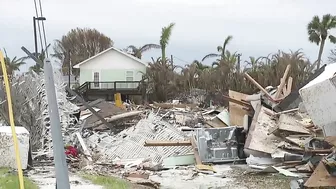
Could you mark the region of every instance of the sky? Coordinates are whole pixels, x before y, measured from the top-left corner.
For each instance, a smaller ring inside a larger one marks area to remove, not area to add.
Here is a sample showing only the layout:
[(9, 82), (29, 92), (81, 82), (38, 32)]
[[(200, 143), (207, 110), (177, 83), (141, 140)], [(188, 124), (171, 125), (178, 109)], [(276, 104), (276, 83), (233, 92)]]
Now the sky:
[[(159, 43), (160, 36), (162, 27), (166, 26), (173, 22), (176, 23), (167, 50), (167, 55), (174, 55), (174, 63), (181, 65), (190, 63), (194, 60), (200, 60), (207, 54), (216, 52), (218, 45), (222, 45), (227, 35), (232, 35), (233, 39), (227, 47), (229, 51), (242, 53), (242, 61), (247, 60), (249, 56), (259, 57), (282, 50), (287, 51), (301, 49), (311, 61), (316, 61), (319, 47), (315, 44), (309, 42), (306, 28), (308, 23), (314, 15), (321, 16), (328, 13), (335, 14), (336, 0), (324, 0), (322, 4), (319, 0), (42, 0), (43, 15), (46, 19), (45, 24), (48, 43), (53, 44), (55, 39), (59, 39), (72, 28), (81, 27), (95, 28), (109, 37), (114, 41), (114, 46), (118, 48), (124, 48), (130, 45), (141, 46), (148, 43)], [(26, 55), (20, 48), (24, 46), (32, 52), (34, 50), (33, 25), (32, 17), (35, 16), (34, 0), (1, 0), (0, 13), (0, 48), (5, 48), (10, 57)], [(160, 50), (153, 50), (145, 53), (143, 59), (150, 62), (150, 57), (160, 57)], [(328, 62), (327, 58), (332, 48), (336, 46), (327, 42), (324, 50), (323, 59), (324, 64)], [(26, 71), (33, 62), (29, 62), (29, 64), (22, 67), (21, 71)], [(212, 60), (207, 60), (205, 64), (211, 64)], [(336, 35), (336, 30), (332, 30), (332, 34)]]

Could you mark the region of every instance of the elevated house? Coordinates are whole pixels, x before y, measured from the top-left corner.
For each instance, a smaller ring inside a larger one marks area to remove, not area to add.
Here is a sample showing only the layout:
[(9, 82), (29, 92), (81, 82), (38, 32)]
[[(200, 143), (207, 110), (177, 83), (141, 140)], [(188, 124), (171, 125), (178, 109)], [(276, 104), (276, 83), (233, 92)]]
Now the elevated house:
[(107, 100), (114, 100), (114, 93), (121, 93), (123, 97), (130, 95), (145, 95), (145, 90), (140, 85), (142, 81), (143, 75), (146, 71), (146, 63), (135, 57), (114, 47), (108, 49), (73, 66), (74, 68), (78, 68), (80, 72), (79, 80), (80, 86), (78, 90), (86, 100), (94, 100), (99, 98), (103, 98)]

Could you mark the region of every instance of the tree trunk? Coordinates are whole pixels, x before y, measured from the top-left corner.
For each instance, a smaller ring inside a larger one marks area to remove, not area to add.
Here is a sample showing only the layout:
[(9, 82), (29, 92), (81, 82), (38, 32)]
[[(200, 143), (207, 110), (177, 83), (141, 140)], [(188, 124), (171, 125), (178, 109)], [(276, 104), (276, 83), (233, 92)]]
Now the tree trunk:
[(322, 38), (322, 40), (320, 46), (318, 57), (317, 64), (317, 69), (321, 68), (320, 67), (321, 59), (324, 47), (325, 43), (325, 40), (327, 40)]
[(162, 52), (162, 58), (161, 56), (162, 62), (165, 66), (166, 64), (166, 57), (165, 46), (162, 46), (162, 50), (161, 48)]

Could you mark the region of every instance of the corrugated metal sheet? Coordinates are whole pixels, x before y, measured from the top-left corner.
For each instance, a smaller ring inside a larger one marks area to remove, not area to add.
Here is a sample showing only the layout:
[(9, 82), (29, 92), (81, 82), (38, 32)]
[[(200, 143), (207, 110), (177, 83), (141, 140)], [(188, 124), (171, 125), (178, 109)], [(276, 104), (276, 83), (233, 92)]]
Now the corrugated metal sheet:
[(144, 147), (145, 140), (170, 140), (175, 141), (180, 140), (184, 140), (189, 137), (175, 127), (166, 122), (161, 120), (161, 117), (155, 116), (153, 113), (149, 114), (147, 119), (143, 119), (139, 121), (137, 125), (126, 130), (120, 133), (116, 136), (110, 136), (95, 134), (87, 139), (88, 145), (96, 145), (98, 149), (102, 154), (100, 158), (101, 161), (108, 162), (113, 160), (117, 158), (123, 159), (144, 158), (150, 158), (154, 162), (160, 162), (163, 158), (172, 156), (178, 154), (183, 155), (191, 152), (193, 148), (189, 147), (180, 146), (172, 147)]

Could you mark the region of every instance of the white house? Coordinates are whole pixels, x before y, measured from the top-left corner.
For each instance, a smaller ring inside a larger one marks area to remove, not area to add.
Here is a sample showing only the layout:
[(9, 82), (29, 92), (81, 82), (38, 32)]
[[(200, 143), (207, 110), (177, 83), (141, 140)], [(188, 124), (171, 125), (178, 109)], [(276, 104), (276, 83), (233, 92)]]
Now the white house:
[[(139, 59), (133, 56), (114, 47), (112, 47), (80, 63), (72, 67), (80, 69), (80, 76), (79, 81), (81, 85), (86, 82), (94, 82), (92, 87), (97, 88), (109, 88), (112, 86), (108, 86), (107, 82), (122, 81), (138, 81), (142, 80), (142, 76), (146, 71), (146, 63)], [(124, 84), (123, 87), (129, 88), (135, 85), (129, 84)], [(106, 82), (106, 83), (99, 83), (101, 82)]]

